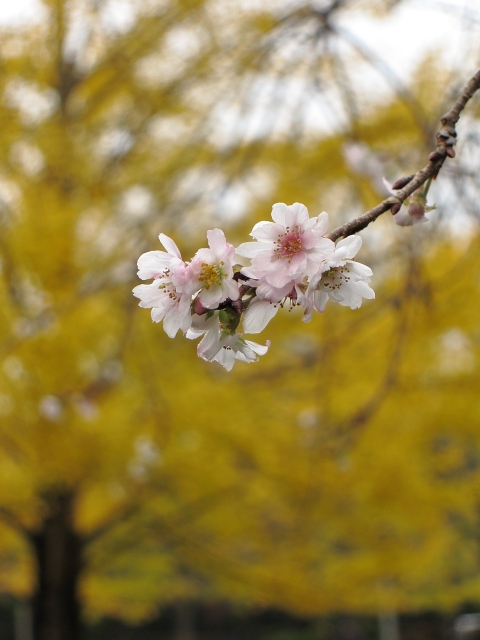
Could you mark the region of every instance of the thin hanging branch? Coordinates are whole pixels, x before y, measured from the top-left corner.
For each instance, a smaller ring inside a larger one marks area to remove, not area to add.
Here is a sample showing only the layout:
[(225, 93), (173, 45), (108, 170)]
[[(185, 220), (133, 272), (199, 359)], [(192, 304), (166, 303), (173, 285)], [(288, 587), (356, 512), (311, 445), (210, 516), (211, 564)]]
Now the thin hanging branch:
[(449, 111), (441, 117), (441, 126), (436, 135), (437, 147), (429, 156), (429, 161), (427, 165), (416, 173), (402, 180), (402, 188), (398, 189), (395, 196), (391, 196), (365, 213), (333, 230), (326, 237), (334, 241), (341, 237), (352, 235), (365, 228), (382, 214), (396, 206), (398, 208), (404, 200), (420, 187), (430, 178), (435, 178), (442, 167), (446, 157), (455, 157), (454, 145), (457, 137), (455, 126), (459, 119), (461, 113), (468, 102), (480, 88), (480, 68), (465, 86), (454, 104)]

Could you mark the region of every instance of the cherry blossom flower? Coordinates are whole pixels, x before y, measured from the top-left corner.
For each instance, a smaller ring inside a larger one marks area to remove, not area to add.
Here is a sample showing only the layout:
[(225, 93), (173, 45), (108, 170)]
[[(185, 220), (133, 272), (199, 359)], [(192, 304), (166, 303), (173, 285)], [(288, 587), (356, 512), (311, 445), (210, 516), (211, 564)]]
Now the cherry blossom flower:
[(187, 266), (182, 260), (177, 246), (166, 234), (160, 234), (159, 239), (167, 251), (152, 251), (141, 255), (138, 261), (138, 275), (142, 280), (153, 278), (153, 283), (137, 285), (133, 290), (133, 294), (140, 299), (139, 307), (152, 308), (151, 317), (154, 322), (163, 321), (164, 330), (171, 339), (177, 334), (178, 330), (187, 331), (191, 324), (191, 316), (190, 309), (192, 290), (187, 274)]
[[(290, 308), (302, 303), (303, 297), (303, 291), (301, 285), (297, 284), (289, 289), (288, 294), (278, 299), (276, 298), (272, 301), (262, 295), (261, 286), (256, 289), (256, 296), (249, 303), (243, 314), (243, 328), (246, 333), (260, 333), (273, 318), (281, 307), (283, 308), (285, 304), (290, 305)], [(306, 289), (306, 283), (302, 287)]]
[(342, 305), (355, 309), (361, 306), (363, 298), (370, 299), (375, 298), (375, 293), (369, 285), (372, 272), (370, 268), (352, 260), (360, 248), (363, 240), (358, 236), (350, 236), (337, 243), (335, 251), (329, 263), (328, 269), (312, 278), (305, 292), (301, 294), (301, 303), (306, 309), (303, 321), (308, 322), (311, 318), (313, 309), (323, 312), (329, 299)]
[(322, 235), (327, 231), (328, 217), (325, 212), (310, 219), (306, 207), (298, 202), (290, 206), (278, 202), (272, 209), (273, 222), (263, 221), (255, 225), (251, 234), (255, 241), (241, 244), (237, 251), (238, 255), (251, 260), (251, 266), (235, 267), (239, 273), (234, 274), (235, 250), (219, 228), (207, 231), (208, 248), (199, 249), (190, 262), (184, 262), (176, 244), (163, 233), (158, 237), (166, 250), (143, 253), (138, 260), (138, 276), (143, 280), (152, 279), (151, 283), (138, 285), (133, 291), (141, 307), (150, 308), (154, 322), (162, 321), (167, 334), (173, 338), (180, 329), (190, 339), (200, 338), (196, 353), (204, 360), (217, 362), (230, 372), (236, 361), (255, 362), (269, 350), (270, 341), (263, 345), (247, 340), (238, 329), (242, 320), (245, 333), (260, 333), (282, 306), (299, 306), (305, 307), (304, 320), (308, 322), (314, 310), (323, 311), (329, 299), (354, 309), (361, 306), (363, 298), (373, 298), (375, 294), (369, 285), (371, 273), (369, 268), (353, 260), (361, 245), (361, 237), (347, 237), (336, 244)]
[[(411, 226), (419, 223), (423, 223), (430, 220), (425, 215), (425, 211), (434, 210), (435, 206), (427, 206), (426, 197), (421, 189), (415, 192), (403, 202), (400, 209), (393, 217), (396, 224), (400, 226)], [(397, 196), (398, 194), (398, 190), (393, 189), (392, 185), (383, 177), (383, 182), (384, 184), (392, 195)]]
[(207, 319), (205, 316), (197, 317), (194, 322), (194, 326), (187, 332), (186, 337), (190, 339), (194, 339), (203, 335), (203, 338), (197, 348), (197, 354), (203, 359), (211, 362), (215, 361), (222, 365), (228, 372), (232, 369), (236, 360), (249, 363), (258, 361), (258, 356), (266, 354), (270, 345), (270, 340), (263, 346), (252, 341), (244, 339), (240, 333), (231, 333), (223, 328), (216, 315)]
[(235, 251), (234, 246), (227, 242), (223, 231), (219, 229), (207, 230), (209, 248), (199, 249), (187, 268), (187, 277), (194, 290), (200, 290), (198, 296), (199, 304), (208, 309), (215, 309), (219, 304), (227, 299), (237, 300), (239, 296), (237, 283), (232, 279)]
[(298, 282), (317, 273), (327, 262), (334, 250), (334, 244), (331, 240), (322, 237), (328, 226), (328, 215), (324, 212), (315, 218), (309, 218), (307, 207), (299, 203), (288, 206), (283, 203), (276, 203), (272, 209), (272, 222), (264, 221), (257, 223), (250, 234), (256, 241), (241, 244), (236, 251), (238, 255), (252, 259), (251, 267), (244, 268), (241, 272), (249, 277), (259, 279), (259, 297), (276, 302), (286, 296)]

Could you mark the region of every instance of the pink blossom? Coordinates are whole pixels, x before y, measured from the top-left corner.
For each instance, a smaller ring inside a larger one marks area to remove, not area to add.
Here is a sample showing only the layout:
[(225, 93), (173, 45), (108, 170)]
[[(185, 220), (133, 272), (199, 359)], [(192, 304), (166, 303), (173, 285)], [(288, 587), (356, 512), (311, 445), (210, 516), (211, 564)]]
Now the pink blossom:
[[(396, 224), (400, 226), (411, 226), (419, 223), (423, 223), (429, 220), (425, 215), (425, 211), (431, 210), (435, 208), (434, 206), (431, 207), (427, 206), (426, 198), (422, 190), (417, 190), (403, 202), (399, 211), (393, 217)], [(397, 196), (398, 190), (393, 189), (391, 184), (383, 177), (383, 182), (384, 184), (392, 195)]]
[(272, 209), (272, 222), (264, 221), (257, 223), (250, 234), (257, 241), (240, 244), (236, 253), (252, 260), (251, 267), (242, 269), (243, 274), (259, 280), (259, 297), (273, 301), (278, 301), (287, 295), (297, 283), (321, 270), (334, 251), (334, 244), (331, 240), (322, 237), (328, 227), (328, 215), (324, 212), (315, 218), (309, 218), (307, 207), (299, 203), (288, 206), (283, 203), (276, 203)]
[(199, 249), (187, 268), (187, 278), (194, 292), (200, 290), (198, 296), (199, 304), (208, 309), (215, 309), (219, 304), (227, 299), (236, 300), (239, 296), (237, 283), (232, 279), (235, 251), (234, 246), (227, 242), (223, 231), (217, 228), (207, 232), (209, 248)]

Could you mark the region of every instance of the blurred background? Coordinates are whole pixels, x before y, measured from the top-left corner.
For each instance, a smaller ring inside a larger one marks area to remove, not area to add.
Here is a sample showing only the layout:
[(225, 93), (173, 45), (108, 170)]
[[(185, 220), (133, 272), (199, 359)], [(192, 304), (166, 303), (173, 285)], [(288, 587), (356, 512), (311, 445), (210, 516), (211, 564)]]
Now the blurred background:
[(246, 240), (254, 222), (268, 219), (273, 202), (306, 203), (312, 216), (328, 210), (332, 228), (370, 208), (386, 196), (382, 176), (392, 181), (424, 166), (441, 114), (449, 107), (480, 61), (480, 5), (475, 0), (130, 0), (21, 0), (0, 9), (0, 640), (427, 640), (480, 638), (480, 500), (480, 171), (480, 102), (477, 96), (461, 116), (456, 160), (447, 162), (429, 194), (436, 207), (427, 224), (398, 228), (388, 213), (365, 231), (358, 260), (372, 267), (377, 298), (356, 311), (333, 305), (305, 326), (298, 311), (279, 313), (259, 340), (272, 339), (271, 351), (256, 365), (238, 363), (232, 373), (197, 359), (194, 343), (179, 336), (171, 341), (131, 294), (136, 279), (136, 260), (142, 252), (159, 248), (158, 233), (172, 235), (187, 259), (205, 242), (205, 230), (220, 226), (234, 245)]

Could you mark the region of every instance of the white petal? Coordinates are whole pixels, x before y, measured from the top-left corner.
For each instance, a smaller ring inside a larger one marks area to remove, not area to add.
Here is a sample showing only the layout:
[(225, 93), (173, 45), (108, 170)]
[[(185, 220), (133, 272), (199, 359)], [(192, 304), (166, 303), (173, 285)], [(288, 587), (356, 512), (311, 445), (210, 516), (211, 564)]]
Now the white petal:
[(315, 230), (318, 234), (323, 236), (327, 230), (328, 228), (329, 222), (328, 213), (326, 212), (322, 212), (316, 219), (317, 221), (315, 226)]
[(181, 259), (181, 255), (179, 250), (177, 246), (173, 240), (164, 234), (162, 232), (159, 236), (159, 240), (170, 255), (173, 255)]
[(220, 286), (212, 286), (208, 289), (202, 289), (199, 294), (199, 299), (201, 303), (205, 308), (212, 309), (216, 308), (220, 302), (224, 301), (226, 298)]
[(178, 305), (174, 305), (167, 313), (164, 319), (163, 326), (165, 331), (170, 338), (174, 338), (181, 326), (185, 316), (179, 310)]
[(210, 249), (217, 255), (225, 252), (227, 243), (226, 242), (225, 234), (221, 229), (215, 228), (215, 229), (207, 231), (207, 237)]
[(304, 227), (308, 223), (309, 219), (309, 215), (308, 210), (306, 206), (297, 202), (292, 205), (288, 207), (285, 213), (285, 225), (291, 228), (295, 226)]
[(393, 189), (393, 185), (384, 177), (382, 177), (382, 181), (389, 193), (396, 196), (397, 192), (397, 191)]
[(152, 251), (144, 253), (140, 256), (137, 262), (138, 270), (138, 277), (143, 280), (147, 279), (156, 278), (163, 274), (164, 271), (169, 268), (172, 260), (172, 256), (162, 251)]
[(158, 307), (164, 307), (169, 298), (165, 294), (163, 290), (159, 289), (159, 285), (158, 281), (155, 281), (147, 285), (143, 284), (136, 286), (133, 290), (134, 296), (140, 299), (139, 306), (143, 308)]
[(352, 235), (339, 241), (336, 245), (335, 252), (333, 258), (334, 261), (344, 260), (348, 259), (352, 259), (360, 249), (362, 245), (362, 238), (357, 235)]
[(217, 355), (212, 359), (223, 366), (227, 371), (231, 371), (235, 363), (236, 356), (234, 350), (230, 349), (221, 348)]
[(237, 282), (231, 279), (225, 279), (222, 285), (222, 289), (225, 296), (225, 298), (229, 298), (232, 300), (237, 300), (239, 297), (239, 293), (238, 286)]
[(261, 221), (254, 226), (250, 235), (259, 241), (267, 241), (275, 242), (279, 235), (285, 234), (285, 226), (276, 223), (265, 221)]
[(365, 282), (364, 281), (360, 281), (356, 283), (356, 286), (363, 298), (368, 299), (374, 299), (375, 297), (375, 293), (373, 289)]
[(373, 275), (372, 270), (367, 266), (361, 263), (353, 262), (348, 262), (349, 271), (354, 273), (355, 275), (359, 276), (363, 279), (367, 278)]
[(314, 295), (314, 305), (316, 309), (320, 312), (324, 312), (326, 304), (329, 298), (328, 294), (326, 292), (319, 290), (317, 290)]
[(242, 244), (235, 250), (240, 255), (248, 258), (252, 258), (260, 252), (265, 251), (272, 252), (272, 245), (267, 243), (257, 242), (247, 242)]
[(277, 203), (273, 205), (272, 210), (271, 216), (274, 221), (284, 227), (286, 226), (285, 219), (286, 215), (288, 211), (288, 206), (284, 203)]
[(206, 332), (203, 339), (199, 344), (197, 348), (197, 352), (199, 356), (207, 360), (212, 360), (215, 355), (217, 354), (221, 347), (220, 338), (220, 331), (219, 326), (217, 321), (217, 326)]
[(246, 333), (260, 333), (277, 313), (279, 306), (268, 301), (255, 298), (249, 305), (244, 313), (243, 320), (243, 328)]
[(265, 346), (263, 346), (259, 344), (252, 341), (246, 340), (245, 341), (245, 342), (256, 354), (261, 355), (265, 355), (267, 352), (270, 346), (271, 343), (268, 339)]

